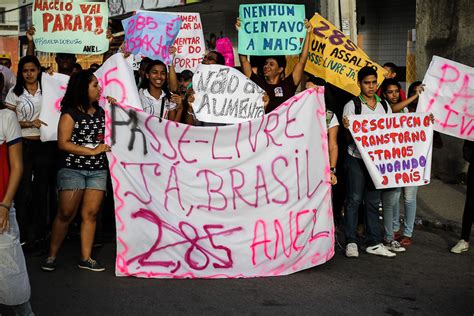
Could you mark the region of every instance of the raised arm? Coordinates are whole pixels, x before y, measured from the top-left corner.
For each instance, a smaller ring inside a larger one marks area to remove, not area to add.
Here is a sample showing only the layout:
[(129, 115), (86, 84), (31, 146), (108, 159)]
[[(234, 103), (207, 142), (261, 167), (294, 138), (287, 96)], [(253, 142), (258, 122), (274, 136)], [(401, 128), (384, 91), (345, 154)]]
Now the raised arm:
[[(248, 77), (249, 79), (252, 74), (252, 68), (247, 56), (245, 55), (239, 54), (239, 58), (241, 65), (243, 74), (247, 77)], [(236, 30), (239, 32), (241, 24), (240, 18), (238, 17), (236, 21), (235, 26)]]
[(301, 54), (300, 54), (298, 62), (295, 67), (292, 73), (293, 79), (295, 85), (299, 85), (303, 76), (305, 65), (307, 60), (310, 42), (310, 35), (313, 29), (310, 22), (307, 20), (305, 20), (305, 26), (307, 30), (306, 36), (304, 42), (304, 43)]
[(34, 26), (31, 26), (26, 32), (27, 41), (28, 43), (27, 48), (26, 55), (34, 55), (35, 49), (35, 47), (33, 37), (35, 33), (35, 29)]
[(401, 111), (407, 106), (419, 97), (419, 96), (424, 90), (424, 85), (419, 85), (421, 86), (416, 87), (416, 93), (412, 96), (401, 102), (391, 105), (392, 111), (393, 113), (397, 113)]

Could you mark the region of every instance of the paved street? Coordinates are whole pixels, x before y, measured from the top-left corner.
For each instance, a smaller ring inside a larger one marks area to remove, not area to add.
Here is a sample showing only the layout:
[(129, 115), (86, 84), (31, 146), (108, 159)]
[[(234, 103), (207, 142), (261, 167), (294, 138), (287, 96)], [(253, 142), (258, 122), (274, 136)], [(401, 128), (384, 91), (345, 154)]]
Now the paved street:
[(67, 242), (61, 254), (58, 270), (52, 273), (45, 273), (40, 270), (41, 257), (27, 257), (32, 287), (32, 306), (37, 315), (107, 315), (198, 314), (244, 313), (249, 314), (328, 314), (387, 314), (391, 315), (414, 314), (474, 315), (474, 248), (462, 255), (449, 254), (448, 249), (458, 239), (455, 234), (440, 229), (416, 229), (413, 246), (404, 254), (400, 254), (394, 259), (387, 259), (361, 253), (360, 259), (346, 259), (340, 249), (331, 261), (321, 266), (288, 276), (268, 278), (222, 280), (170, 280), (126, 278), (114, 277), (114, 244), (108, 243), (98, 250), (98, 257), (106, 264), (107, 272), (97, 273), (77, 269), (75, 262), (79, 245), (75, 242)]

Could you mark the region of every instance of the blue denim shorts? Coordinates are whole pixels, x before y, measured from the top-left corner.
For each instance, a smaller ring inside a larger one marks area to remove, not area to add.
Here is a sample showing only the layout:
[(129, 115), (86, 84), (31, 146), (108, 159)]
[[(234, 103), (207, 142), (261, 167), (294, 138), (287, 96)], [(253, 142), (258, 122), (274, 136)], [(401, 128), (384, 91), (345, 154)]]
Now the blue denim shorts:
[(57, 178), (57, 186), (59, 191), (66, 190), (89, 189), (93, 189), (97, 190), (106, 191), (107, 183), (107, 170), (82, 170), (63, 168), (58, 171)]

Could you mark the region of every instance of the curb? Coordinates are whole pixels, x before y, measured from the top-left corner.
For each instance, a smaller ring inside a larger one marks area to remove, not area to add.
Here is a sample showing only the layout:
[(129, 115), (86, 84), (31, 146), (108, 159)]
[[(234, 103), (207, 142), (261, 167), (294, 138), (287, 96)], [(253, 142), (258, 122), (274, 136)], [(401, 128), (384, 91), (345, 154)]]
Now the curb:
[(455, 233), (459, 235), (461, 232), (461, 223), (454, 221), (448, 221), (450, 220), (442, 221), (429, 218), (424, 218), (420, 216), (417, 216), (415, 220), (415, 226), (418, 227), (424, 227), (440, 229), (446, 231)]

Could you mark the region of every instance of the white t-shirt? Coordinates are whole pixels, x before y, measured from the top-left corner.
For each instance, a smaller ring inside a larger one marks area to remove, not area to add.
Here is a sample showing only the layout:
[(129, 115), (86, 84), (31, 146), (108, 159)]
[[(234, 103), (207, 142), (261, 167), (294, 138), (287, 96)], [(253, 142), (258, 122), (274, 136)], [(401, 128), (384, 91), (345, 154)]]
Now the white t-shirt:
[[(387, 113), (385, 110), (378, 96), (376, 96), (377, 102), (375, 107), (373, 110), (361, 99), (361, 115), (372, 114), (380, 114), (384, 115), (387, 114), (391, 114), (392, 112), (390, 105), (387, 102)], [(343, 117), (349, 116), (355, 114), (355, 106), (354, 101), (350, 100), (344, 107), (343, 113)], [(353, 157), (361, 159), (361, 155), (357, 148), (357, 146), (353, 143), (348, 145), (348, 151), (349, 155), (353, 156)]]
[[(42, 94), (39, 85), (35, 95), (31, 95), (25, 88), (20, 96), (18, 96), (13, 92), (13, 88), (9, 91), (5, 100), (5, 103), (15, 107), (17, 113), (18, 121), (33, 121), (40, 118), (39, 117), (41, 109), (42, 99)], [(40, 132), (38, 128), (33, 127), (31, 128), (23, 128), (21, 131), (23, 137), (36, 136), (40, 136)]]
[(0, 144), (3, 144), (5, 142), (11, 144), (21, 139), (21, 128), (18, 122), (16, 115), (12, 110), (6, 109), (0, 109)]
[(340, 125), (336, 115), (335, 114), (335, 113), (329, 110), (327, 110), (326, 113), (326, 118), (327, 130), (328, 130), (332, 128)]
[(0, 72), (3, 74), (4, 78), (4, 86), (2, 91), (0, 91), (0, 95), (1, 99), (0, 101), (4, 101), (8, 92), (11, 88), (15, 86), (16, 82), (16, 77), (12, 71), (8, 68), (2, 65), (0, 65)]
[(159, 99), (157, 99), (151, 95), (147, 89), (140, 89), (139, 94), (140, 100), (144, 111), (150, 114), (155, 116), (160, 117), (161, 107), (164, 98), (164, 103), (163, 112), (161, 118), (169, 119), (168, 118), (169, 111), (174, 110), (178, 105), (170, 101), (166, 98), (166, 94), (163, 90)]

